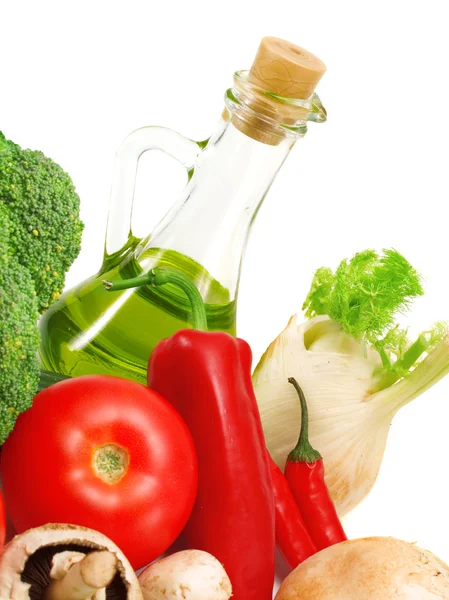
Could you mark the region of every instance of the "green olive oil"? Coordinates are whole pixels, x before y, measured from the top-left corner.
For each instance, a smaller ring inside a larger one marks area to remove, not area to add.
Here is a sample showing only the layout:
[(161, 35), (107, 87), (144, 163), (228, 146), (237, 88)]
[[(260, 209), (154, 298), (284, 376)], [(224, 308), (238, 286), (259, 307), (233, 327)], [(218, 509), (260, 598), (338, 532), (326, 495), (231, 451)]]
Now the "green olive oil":
[(111, 260), (105, 263), (109, 269), (100, 273), (63, 295), (60, 300), (46, 312), (41, 321), (42, 340), (40, 353), (42, 368), (69, 376), (77, 376), (93, 374), (107, 374), (145, 383), (148, 360), (153, 349), (159, 341), (182, 329), (191, 327), (190, 302), (180, 289), (172, 285), (166, 285), (159, 288), (145, 287), (117, 292), (104, 290), (103, 280), (115, 281), (138, 276), (156, 266), (167, 266), (178, 269), (188, 276), (199, 289), (205, 302), (209, 330), (219, 330), (235, 335), (235, 301), (230, 301), (229, 292), (198, 263), (176, 252), (151, 248), (136, 260), (133, 254), (119, 265), (111, 266)]

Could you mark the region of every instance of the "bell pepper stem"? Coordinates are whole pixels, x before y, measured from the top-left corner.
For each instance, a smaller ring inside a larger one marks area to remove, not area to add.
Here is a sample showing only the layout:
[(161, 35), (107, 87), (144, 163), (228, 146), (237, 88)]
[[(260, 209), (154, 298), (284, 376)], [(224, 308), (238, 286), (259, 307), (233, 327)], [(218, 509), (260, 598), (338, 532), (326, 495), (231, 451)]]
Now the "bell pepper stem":
[(171, 284), (176, 286), (183, 290), (190, 302), (192, 314), (192, 325), (194, 329), (202, 331), (207, 331), (207, 318), (204, 303), (201, 295), (197, 288), (189, 278), (182, 273), (174, 269), (162, 267), (157, 267), (145, 274), (138, 277), (116, 281), (102, 280), (106, 291), (118, 291), (147, 285), (155, 287), (167, 284)]
[(287, 379), (294, 387), (299, 397), (301, 408), (301, 426), (299, 438), (296, 446), (287, 457), (290, 462), (301, 462), (312, 463), (322, 459), (321, 453), (314, 449), (310, 443), (308, 433), (308, 427), (309, 423), (308, 416), (308, 409), (306, 400), (302, 389), (299, 385), (295, 378), (291, 377)]

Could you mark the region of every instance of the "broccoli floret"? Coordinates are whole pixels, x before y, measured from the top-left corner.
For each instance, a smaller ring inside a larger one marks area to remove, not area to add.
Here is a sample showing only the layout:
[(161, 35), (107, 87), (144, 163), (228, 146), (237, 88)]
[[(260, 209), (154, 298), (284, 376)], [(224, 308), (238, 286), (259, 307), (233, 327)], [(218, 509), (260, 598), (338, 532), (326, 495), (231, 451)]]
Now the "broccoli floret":
[(64, 285), (66, 273), (80, 251), (83, 226), (79, 216), (80, 201), (70, 177), (60, 166), (40, 152), (21, 148), (4, 137), (0, 131), (0, 202), (6, 206), (10, 222), (10, 252), (16, 256), (21, 265), (27, 268), (33, 279), (41, 314), (59, 297)]
[(16, 257), (10, 255), (8, 250), (11, 227), (5, 207), (0, 202), (0, 446), (4, 442), (13, 428), (18, 415), (31, 406), (33, 397), (38, 388), (40, 369), (37, 355), (39, 344), (39, 335), (37, 326), (38, 312), (38, 304), (32, 279), (26, 268), (20, 265)]

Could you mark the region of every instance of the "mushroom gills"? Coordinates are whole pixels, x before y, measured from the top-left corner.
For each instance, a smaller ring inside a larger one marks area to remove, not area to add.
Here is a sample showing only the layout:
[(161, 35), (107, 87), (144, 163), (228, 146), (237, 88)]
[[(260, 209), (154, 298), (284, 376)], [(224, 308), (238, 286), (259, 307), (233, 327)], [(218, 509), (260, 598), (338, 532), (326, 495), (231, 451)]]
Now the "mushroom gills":
[[(50, 574), (53, 564), (53, 557), (57, 554), (68, 551), (81, 553), (86, 555), (99, 550), (96, 548), (88, 548), (76, 544), (64, 545), (50, 545), (41, 547), (28, 558), (21, 576), (21, 580), (30, 585), (29, 596), (30, 600), (42, 600), (46, 591), (48, 586), (52, 581)], [(106, 600), (127, 600), (127, 589), (118, 571), (111, 583), (106, 589)]]

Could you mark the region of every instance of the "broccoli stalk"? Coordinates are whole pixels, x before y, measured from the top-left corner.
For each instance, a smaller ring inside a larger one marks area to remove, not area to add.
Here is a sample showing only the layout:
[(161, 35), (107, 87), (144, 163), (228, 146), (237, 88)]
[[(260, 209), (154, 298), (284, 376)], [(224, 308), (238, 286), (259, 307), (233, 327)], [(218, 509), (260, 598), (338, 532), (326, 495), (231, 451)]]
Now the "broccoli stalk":
[(0, 446), (4, 442), (13, 428), (18, 415), (30, 407), (38, 387), (40, 371), (37, 355), (39, 344), (39, 335), (37, 327), (38, 311), (38, 303), (32, 279), (28, 271), (20, 265), (16, 257), (9, 254), (9, 245), (12, 228), (4, 206), (0, 201)]
[(79, 253), (83, 226), (79, 216), (80, 201), (70, 177), (60, 166), (40, 152), (21, 148), (4, 137), (0, 131), (0, 201), (6, 208), (10, 223), (10, 234), (9, 251), (30, 273), (34, 283), (39, 305), (39, 310), (42, 314), (59, 296), (64, 286), (65, 274)]

